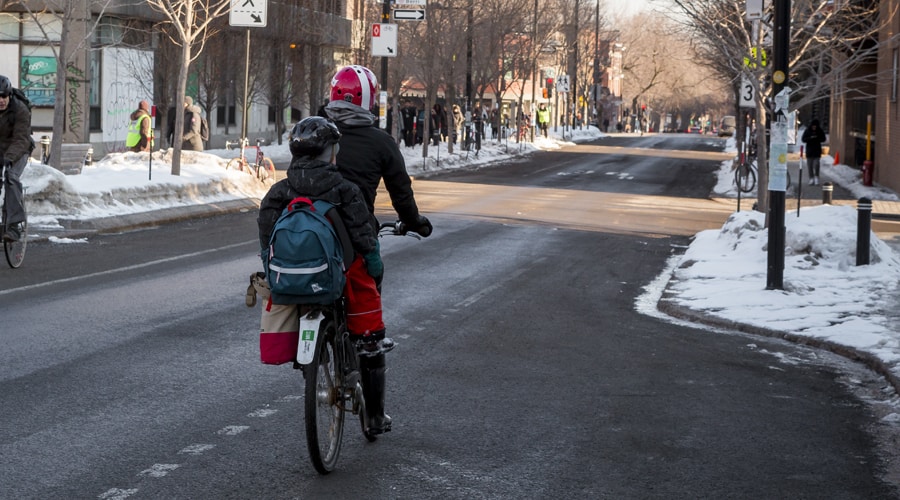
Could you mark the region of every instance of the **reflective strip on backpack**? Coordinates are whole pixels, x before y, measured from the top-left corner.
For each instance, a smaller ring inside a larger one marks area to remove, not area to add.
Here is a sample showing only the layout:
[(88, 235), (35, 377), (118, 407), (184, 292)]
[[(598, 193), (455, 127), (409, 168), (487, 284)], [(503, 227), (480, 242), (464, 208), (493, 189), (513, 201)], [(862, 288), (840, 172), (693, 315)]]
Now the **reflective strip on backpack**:
[(273, 264), (268, 265), (270, 269), (279, 273), (288, 274), (315, 274), (324, 271), (328, 269), (328, 264), (326, 263), (322, 265), (314, 268), (298, 268), (284, 267)]

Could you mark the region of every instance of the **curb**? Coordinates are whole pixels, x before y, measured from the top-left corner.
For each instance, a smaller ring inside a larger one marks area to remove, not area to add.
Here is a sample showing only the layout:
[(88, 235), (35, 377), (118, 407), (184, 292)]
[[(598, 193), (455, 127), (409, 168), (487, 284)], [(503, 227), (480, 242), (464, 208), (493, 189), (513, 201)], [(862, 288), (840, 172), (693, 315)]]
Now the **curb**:
[(93, 234), (118, 232), (189, 220), (209, 217), (252, 210), (256, 211), (259, 207), (260, 200), (253, 198), (245, 198), (214, 203), (167, 208), (156, 210), (91, 219), (73, 219), (59, 218), (59, 224), (64, 228), (60, 230), (40, 230), (40, 234), (34, 237), (29, 237), (29, 241), (45, 241), (54, 236), (61, 236), (69, 238), (85, 237)]
[(743, 333), (785, 340), (800, 345), (804, 345), (828, 351), (846, 358), (863, 364), (885, 378), (895, 391), (900, 392), (900, 380), (883, 361), (869, 353), (831, 341), (778, 331), (737, 322), (717, 317), (681, 306), (665, 298), (660, 298), (657, 303), (657, 309), (661, 312), (675, 318), (704, 325), (738, 331)]

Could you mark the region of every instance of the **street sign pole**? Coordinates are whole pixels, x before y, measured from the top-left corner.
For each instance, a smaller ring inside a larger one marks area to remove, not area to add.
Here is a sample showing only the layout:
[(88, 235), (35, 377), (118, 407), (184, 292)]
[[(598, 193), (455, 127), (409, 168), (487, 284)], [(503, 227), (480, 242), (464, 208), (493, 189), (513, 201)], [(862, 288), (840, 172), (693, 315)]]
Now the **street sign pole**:
[(245, 140), (247, 136), (249, 105), (249, 69), (250, 47), (250, 27), (266, 27), (267, 23), (267, 4), (268, 0), (246, 0), (242, 2), (238, 0), (232, 0), (229, 15), (229, 22), (230, 26), (242, 27), (247, 27), (246, 40), (244, 91), (242, 111), (241, 141)]
[[(785, 231), (785, 190), (772, 190), (770, 184), (769, 197), (769, 216), (767, 262), (767, 289), (775, 289), (784, 290), (783, 282), (786, 238)], [(774, 36), (773, 40), (774, 54), (772, 79), (773, 85), (773, 94), (778, 97), (787, 86), (790, 36), (790, 20), (791, 0), (774, 0)], [(784, 116), (776, 113), (772, 116), (777, 120), (785, 120)], [(786, 114), (788, 109), (779, 110)], [(773, 167), (770, 160), (770, 174)]]
[[(388, 57), (383, 56), (381, 62), (381, 90), (387, 92), (388, 72)], [(384, 0), (383, 3), (382, 18), (381, 23), (386, 24), (390, 23), (391, 17), (390, 0)]]

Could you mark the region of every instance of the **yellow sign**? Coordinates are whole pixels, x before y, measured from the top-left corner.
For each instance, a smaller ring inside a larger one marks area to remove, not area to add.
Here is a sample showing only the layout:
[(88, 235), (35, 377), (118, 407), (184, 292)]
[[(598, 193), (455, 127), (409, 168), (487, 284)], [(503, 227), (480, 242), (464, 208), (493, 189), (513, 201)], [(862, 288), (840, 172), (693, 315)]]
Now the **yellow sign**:
[(773, 73), (773, 79), (774, 83), (778, 84), (782, 84), (785, 80), (785, 73), (779, 70)]
[[(765, 50), (761, 49), (757, 50), (757, 47), (751, 47), (749, 57), (744, 57), (743, 60), (744, 66), (753, 69), (757, 68), (757, 60), (762, 67), (767, 67), (767, 54)], [(759, 58), (757, 55), (759, 52)]]

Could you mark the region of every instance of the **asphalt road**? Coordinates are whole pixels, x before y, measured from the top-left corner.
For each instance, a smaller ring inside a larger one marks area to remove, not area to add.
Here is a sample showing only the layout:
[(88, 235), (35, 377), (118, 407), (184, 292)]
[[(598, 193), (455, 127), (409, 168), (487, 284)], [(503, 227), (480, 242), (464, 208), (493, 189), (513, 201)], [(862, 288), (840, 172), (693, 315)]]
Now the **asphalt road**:
[[(636, 302), (698, 228), (719, 226), (730, 209), (707, 196), (716, 164), (709, 139), (643, 139), (590, 145), (539, 155), (525, 162), (415, 180), (416, 196), (436, 225), (429, 239), (385, 238), (385, 321), (399, 345), (390, 355), (388, 407), (395, 429), (372, 444), (348, 426), (338, 472), (318, 477), (306, 457), (302, 415), (302, 377), (288, 366), (261, 366), (257, 350), (258, 312), (242, 305), (248, 275), (257, 268), (254, 213), (246, 212), (120, 234), (92, 236), (86, 244), (33, 244), (23, 269), (0, 271), (0, 498), (897, 498), (891, 479), (892, 461), (883, 448), (892, 444), (879, 418), (885, 407), (873, 400), (880, 385), (877, 377), (832, 355), (781, 342), (713, 331), (637, 312)], [(699, 150), (690, 154), (644, 151), (598, 154), (598, 146)]]

